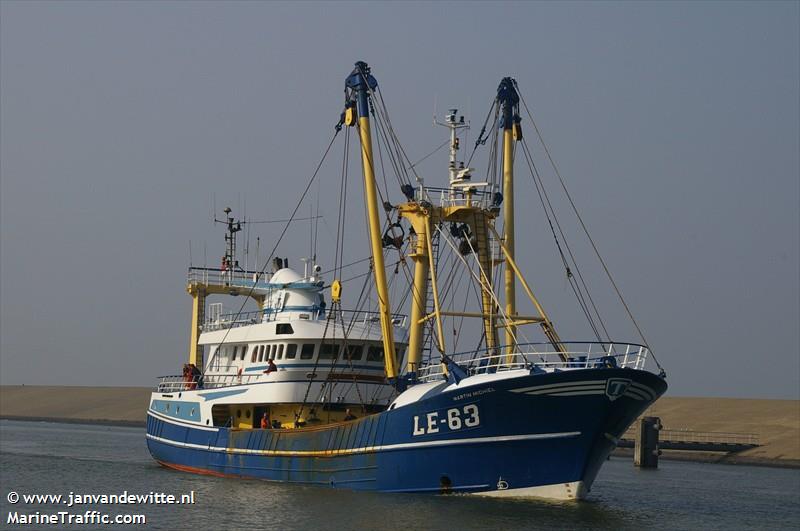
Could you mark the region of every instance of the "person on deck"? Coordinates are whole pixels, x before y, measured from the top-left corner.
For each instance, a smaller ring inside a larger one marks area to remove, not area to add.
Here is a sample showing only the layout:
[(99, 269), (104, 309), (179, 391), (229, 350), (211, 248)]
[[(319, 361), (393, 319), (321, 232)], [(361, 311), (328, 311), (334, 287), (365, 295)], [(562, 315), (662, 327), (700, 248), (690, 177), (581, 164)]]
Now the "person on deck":
[(349, 421), (354, 420), (357, 418), (351, 411), (348, 407), (346, 410), (346, 414), (344, 418), (345, 421)]
[(274, 372), (276, 372), (278, 369), (272, 358), (271, 358), (269, 359), (268, 360), (268, 366), (264, 373), (267, 374)]
[(271, 424), (267, 412), (265, 412), (262, 417), (261, 420), (260, 425), (261, 429), (267, 429), (269, 428)]

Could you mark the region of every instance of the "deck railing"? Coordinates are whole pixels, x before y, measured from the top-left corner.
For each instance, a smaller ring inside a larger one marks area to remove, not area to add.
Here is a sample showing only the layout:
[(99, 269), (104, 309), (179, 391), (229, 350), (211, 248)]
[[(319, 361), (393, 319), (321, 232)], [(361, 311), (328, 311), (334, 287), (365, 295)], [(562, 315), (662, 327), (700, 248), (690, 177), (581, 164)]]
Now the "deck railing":
[[(276, 312), (272, 311), (251, 311), (249, 312), (223, 314), (207, 319), (203, 326), (203, 331), (210, 331), (250, 325), (262, 322), (275, 320)], [(329, 318), (336, 323), (344, 322), (347, 327), (355, 323), (371, 326), (380, 326), (380, 316), (379, 312), (351, 310), (328, 310), (321, 309), (300, 312), (306, 314), (308, 320), (315, 320)], [(395, 326), (405, 327), (407, 322), (407, 316), (403, 314), (392, 314), (392, 321)]]
[(179, 375), (160, 376), (157, 388), (157, 392), (164, 393), (179, 392), (202, 389), (214, 389), (239, 385), (253, 383), (265, 377), (264, 373), (248, 374), (233, 373), (208, 375), (191, 379), (187, 379), (183, 376)]
[[(190, 284), (198, 283), (207, 285), (246, 289), (255, 288), (261, 290), (268, 290), (270, 287), (268, 283), (272, 275), (269, 273), (259, 274), (261, 272), (253, 271), (209, 268), (201, 267), (190, 267), (187, 276), (187, 282)], [(255, 278), (260, 274), (259, 283), (255, 283)]]
[[(531, 369), (536, 368), (544, 370), (563, 370), (584, 369), (598, 367), (611, 367), (644, 369), (650, 351), (644, 345), (617, 343), (573, 342), (561, 344), (565, 351), (558, 351), (549, 343), (532, 343), (516, 345), (514, 353), (509, 357), (504, 351), (506, 347), (498, 346), (492, 353), (487, 350), (464, 352), (451, 355), (450, 358), (457, 363), (471, 375), (489, 372), (505, 371), (523, 368)], [(432, 362), (418, 369), (418, 376), (423, 382), (444, 378), (442, 363)]]
[[(490, 207), (494, 196), (491, 192), (467, 187), (462, 189), (457, 189), (434, 187), (425, 187), (422, 189), (417, 189), (416, 194), (417, 201), (428, 201), (435, 202), (440, 206), (446, 207), (465, 206), (471, 206), (485, 208)], [(476, 187), (480, 185), (476, 183)]]

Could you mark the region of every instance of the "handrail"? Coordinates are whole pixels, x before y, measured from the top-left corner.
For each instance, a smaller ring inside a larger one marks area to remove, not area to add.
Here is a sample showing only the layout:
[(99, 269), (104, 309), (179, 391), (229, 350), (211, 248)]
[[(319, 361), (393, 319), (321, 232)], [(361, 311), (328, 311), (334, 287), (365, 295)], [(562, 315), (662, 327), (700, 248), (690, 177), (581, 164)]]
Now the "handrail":
[[(463, 367), (470, 374), (504, 371), (524, 368), (529, 369), (556, 370), (585, 369), (599, 367), (610, 367), (644, 369), (648, 358), (649, 350), (645, 345), (608, 342), (587, 342), (562, 342), (563, 351), (555, 351), (551, 343), (528, 343), (515, 345), (516, 351), (509, 360), (503, 352), (503, 346), (498, 346), (492, 352), (488, 349), (458, 353), (448, 356)], [(418, 378), (424, 382), (442, 378), (444, 374), (441, 363), (432, 362), (418, 369)], [(550, 350), (537, 350), (541, 346), (548, 347)], [(561, 356), (567, 356), (566, 361)]]
[[(232, 313), (222, 314), (213, 319), (209, 317), (203, 325), (203, 331), (210, 331), (250, 325), (268, 321), (274, 321), (278, 312), (274, 312), (269, 309), (238, 313)], [(343, 320), (347, 326), (357, 322), (370, 326), (380, 324), (378, 312), (359, 310), (331, 310), (319, 309), (299, 312), (308, 314), (308, 320), (316, 320), (325, 318), (333, 312), (337, 312), (337, 316), (333, 318), (333, 322), (339, 323)], [(394, 313), (391, 320), (395, 326), (405, 327), (407, 322), (407, 314)], [(343, 319), (338, 319), (338, 313), (342, 314)]]

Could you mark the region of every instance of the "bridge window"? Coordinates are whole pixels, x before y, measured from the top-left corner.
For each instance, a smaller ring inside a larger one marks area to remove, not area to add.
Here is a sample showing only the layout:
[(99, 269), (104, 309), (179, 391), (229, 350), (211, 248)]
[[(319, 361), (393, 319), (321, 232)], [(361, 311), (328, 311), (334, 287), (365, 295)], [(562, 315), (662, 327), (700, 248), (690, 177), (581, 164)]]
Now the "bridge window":
[(282, 359), (284, 350), (284, 346), (283, 344), (279, 344), (278, 346), (277, 353), (277, 359)]
[(304, 360), (312, 359), (314, 355), (315, 345), (313, 344), (303, 344), (300, 356), (300, 359), (306, 359)]
[(247, 349), (248, 348), (247, 345), (242, 345), (241, 348), (240, 360), (244, 360), (246, 355)]
[(291, 324), (285, 323), (281, 323), (276, 325), (276, 334), (280, 335), (283, 334), (293, 334), (294, 332)]
[(322, 344), (320, 350), (319, 359), (327, 359), (334, 360), (338, 358), (339, 348), (339, 344)]
[(369, 345), (367, 353), (367, 361), (371, 361), (384, 362), (384, 351), (382, 345)]
[(346, 359), (353, 360), (361, 360), (363, 355), (363, 345), (348, 345), (346, 351)]
[(273, 344), (271, 345), (270, 346), (270, 353), (269, 358), (274, 360), (276, 356), (277, 345)]
[(288, 344), (286, 347), (286, 359), (295, 359), (297, 350), (297, 345), (295, 344)]
[(265, 345), (260, 345), (259, 350), (259, 355), (258, 360), (259, 362), (263, 362), (264, 361), (264, 357)]
[(255, 363), (257, 359), (257, 355), (258, 351), (259, 350), (257, 344), (255, 347), (254, 345), (251, 351), (251, 357), (250, 361), (251, 363)]

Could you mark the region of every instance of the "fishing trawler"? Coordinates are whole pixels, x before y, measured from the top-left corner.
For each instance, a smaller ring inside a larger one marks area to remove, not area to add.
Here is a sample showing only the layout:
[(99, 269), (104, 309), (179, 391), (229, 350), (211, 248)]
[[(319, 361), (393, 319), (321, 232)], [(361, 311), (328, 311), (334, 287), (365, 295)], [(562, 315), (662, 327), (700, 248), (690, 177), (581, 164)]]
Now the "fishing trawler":
[[(269, 257), (270, 268), (242, 269), (236, 259), (236, 234), (242, 227), (226, 208), (226, 252), (220, 268), (190, 267), (187, 288), (193, 300), (189, 359), (182, 375), (161, 377), (147, 411), (147, 442), (150, 453), (163, 466), (194, 473), (383, 492), (472, 493), (481, 495), (581, 499), (587, 494), (603, 463), (631, 423), (667, 389), (665, 375), (642, 337), (642, 344), (611, 342), (592, 301), (570, 252), (562, 255), (568, 278), (597, 341), (573, 342), (563, 341), (522, 273), (515, 251), (514, 158), (518, 145), (530, 164), (530, 151), (522, 135), (519, 88), (512, 78), (503, 78), (472, 153), (491, 140), (486, 180), (473, 180), (473, 169), (457, 158), (467, 122), (453, 109), (445, 117), (450, 152), (447, 187), (428, 187), (409, 163), (393, 129), (376, 80), (367, 64), (360, 61), (345, 82), (345, 105), (330, 145), (344, 130), (345, 158), (351, 130), (358, 136), (370, 248), (368, 274), (358, 296), (346, 294), (341, 239), (338, 233), (333, 270), (323, 273), (321, 265), (306, 259), (302, 272), (289, 267), (288, 259)], [(256, 302), (257, 312), (222, 314), (219, 304), (206, 303), (211, 295), (234, 295)], [(400, 190), (392, 190), (375, 175), (386, 165), (394, 170)], [(345, 225), (346, 167), (344, 163), (339, 204), (340, 228)], [(518, 311), (517, 283), (526, 296), (529, 316)], [(471, 333), (478, 345), (459, 350), (456, 345)], [(542, 341), (529, 341), (525, 330), (541, 331)], [(400, 191), (402, 203), (388, 201)], [(374, 152), (373, 139), (386, 145)], [(549, 221), (554, 214), (542, 200)]]

